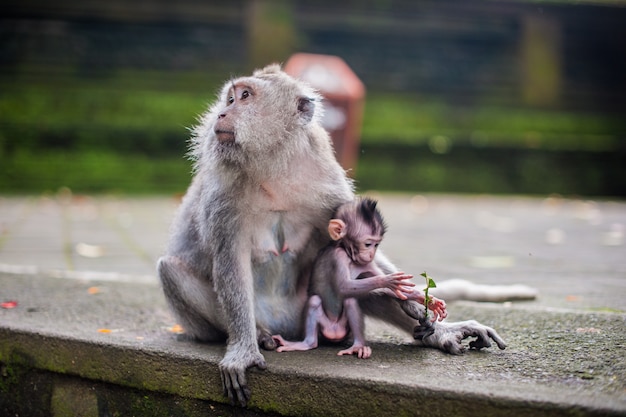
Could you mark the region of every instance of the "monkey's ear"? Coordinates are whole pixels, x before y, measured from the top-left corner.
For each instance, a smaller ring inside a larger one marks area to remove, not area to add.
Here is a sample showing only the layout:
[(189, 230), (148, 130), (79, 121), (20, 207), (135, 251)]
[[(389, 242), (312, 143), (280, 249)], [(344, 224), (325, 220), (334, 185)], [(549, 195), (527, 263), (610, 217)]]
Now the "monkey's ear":
[(331, 219), (328, 226), (328, 231), (331, 239), (336, 241), (342, 239), (346, 234), (346, 224), (342, 220), (338, 219)]
[(310, 122), (313, 118), (315, 110), (315, 106), (314, 99), (305, 97), (299, 97), (298, 100), (297, 109), (300, 116), (306, 123)]

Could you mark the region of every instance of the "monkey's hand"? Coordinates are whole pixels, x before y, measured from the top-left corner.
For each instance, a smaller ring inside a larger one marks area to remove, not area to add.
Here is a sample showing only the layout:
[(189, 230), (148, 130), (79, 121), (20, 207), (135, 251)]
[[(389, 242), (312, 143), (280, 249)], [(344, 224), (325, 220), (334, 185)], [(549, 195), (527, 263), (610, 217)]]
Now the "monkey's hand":
[(251, 392), (247, 384), (246, 373), (247, 369), (255, 366), (261, 369), (266, 369), (266, 363), (257, 346), (249, 348), (239, 348), (236, 346), (229, 346), (226, 353), (219, 366), (224, 393), (229, 399), (233, 406), (238, 402), (242, 407), (245, 407), (251, 396)]
[[(447, 317), (446, 303), (441, 299), (431, 296), (430, 301), (428, 305), (428, 309), (432, 311), (433, 315), (432, 320), (437, 321), (435, 320), (441, 321)], [(424, 305), (425, 297), (423, 292), (418, 290), (413, 290), (412, 294), (408, 294), (408, 299), (418, 302), (420, 305)], [(415, 316), (410, 313), (406, 313), (408, 314), (415, 318)], [(420, 316), (420, 322), (422, 319), (420, 314)]]
[(415, 284), (409, 280), (414, 276), (403, 272), (396, 272), (391, 274), (380, 276), (381, 281), (380, 288), (385, 288), (391, 291), (394, 296), (402, 300), (408, 299), (414, 292), (414, 288)]
[(506, 344), (503, 339), (499, 336), (495, 330), (487, 326), (481, 324), (474, 320), (469, 321), (450, 323), (445, 322), (441, 323), (433, 323), (434, 332), (429, 335), (421, 334), (421, 342), (426, 346), (437, 348), (452, 354), (461, 354), (468, 348), (462, 344), (463, 340), (469, 337), (475, 337), (477, 338), (469, 343), (469, 347), (478, 350), (485, 348), (491, 347), (491, 340), (493, 340), (501, 350), (506, 349)]
[(446, 318), (447, 314), (446, 305), (444, 301), (435, 297), (431, 297), (430, 301), (428, 304), (428, 309), (432, 311), (434, 316), (433, 321), (437, 320), (440, 321)]

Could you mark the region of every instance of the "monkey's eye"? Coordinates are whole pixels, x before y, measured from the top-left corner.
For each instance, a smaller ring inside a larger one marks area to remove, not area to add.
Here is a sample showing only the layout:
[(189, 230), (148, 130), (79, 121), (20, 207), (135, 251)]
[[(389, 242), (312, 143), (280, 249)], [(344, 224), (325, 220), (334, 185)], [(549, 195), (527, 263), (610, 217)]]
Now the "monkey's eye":
[(227, 100), (227, 103), (230, 104), (234, 103), (234, 96), (229, 96)]
[(241, 99), (245, 99), (249, 97), (250, 95), (250, 93), (246, 90), (244, 90), (241, 95)]

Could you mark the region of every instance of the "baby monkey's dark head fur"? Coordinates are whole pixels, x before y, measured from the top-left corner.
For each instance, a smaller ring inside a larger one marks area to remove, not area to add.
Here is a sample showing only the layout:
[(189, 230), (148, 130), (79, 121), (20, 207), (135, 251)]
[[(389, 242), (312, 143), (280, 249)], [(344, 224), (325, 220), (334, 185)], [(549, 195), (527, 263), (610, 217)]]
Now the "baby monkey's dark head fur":
[(387, 227), (381, 213), (377, 208), (377, 202), (371, 198), (363, 197), (341, 205), (336, 211), (334, 217), (329, 224), (329, 233), (335, 244), (344, 248), (354, 262), (361, 264), (366, 264), (372, 260), (378, 246), (386, 231)]
[(363, 224), (371, 227), (373, 234), (383, 237), (388, 227), (387, 226), (380, 212), (377, 208), (377, 201), (367, 197), (359, 199), (361, 203), (357, 202), (358, 206), (357, 212), (361, 219)]

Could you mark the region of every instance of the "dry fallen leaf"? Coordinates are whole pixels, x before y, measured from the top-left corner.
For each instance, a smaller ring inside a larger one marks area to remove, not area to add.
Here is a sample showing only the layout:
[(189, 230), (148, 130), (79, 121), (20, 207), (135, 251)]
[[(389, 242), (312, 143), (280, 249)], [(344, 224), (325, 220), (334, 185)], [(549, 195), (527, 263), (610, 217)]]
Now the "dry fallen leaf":
[(601, 330), (596, 328), (591, 327), (589, 328), (577, 328), (576, 331), (578, 333), (601, 333)]
[(126, 331), (122, 328), (109, 329), (107, 328), (101, 328), (97, 330), (100, 333), (107, 333), (105, 334), (112, 333), (122, 332)]
[(179, 324), (176, 324), (168, 329), (170, 332), (178, 334), (184, 333), (184, 329)]
[(99, 287), (94, 287), (96, 286), (92, 287), (91, 287), (87, 290), (90, 295), (92, 295), (100, 293), (101, 291)]
[(104, 256), (105, 250), (103, 246), (97, 245), (86, 244), (81, 242), (76, 245), (75, 248), (76, 253), (83, 257), (92, 258), (98, 258)]

